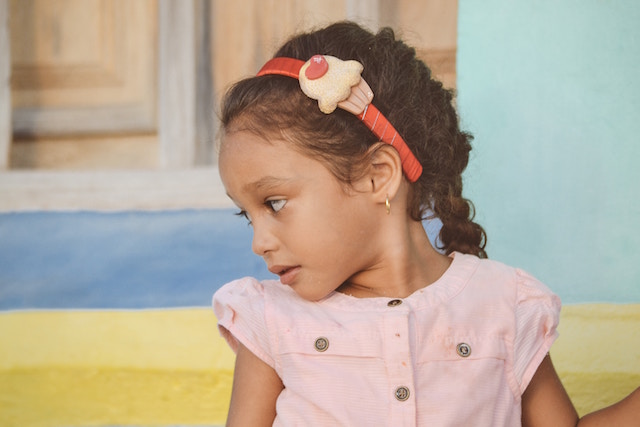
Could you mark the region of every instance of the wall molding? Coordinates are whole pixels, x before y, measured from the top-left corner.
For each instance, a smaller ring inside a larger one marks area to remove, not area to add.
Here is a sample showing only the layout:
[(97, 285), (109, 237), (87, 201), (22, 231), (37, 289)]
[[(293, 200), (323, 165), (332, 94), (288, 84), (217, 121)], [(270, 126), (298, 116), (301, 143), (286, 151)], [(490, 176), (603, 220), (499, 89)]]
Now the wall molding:
[(0, 212), (39, 211), (70, 211), (89, 210), (100, 211), (207, 209), (229, 208), (233, 205), (226, 195), (216, 167), (199, 169), (164, 171), (63, 171), (19, 171), (8, 173), (0, 173)]

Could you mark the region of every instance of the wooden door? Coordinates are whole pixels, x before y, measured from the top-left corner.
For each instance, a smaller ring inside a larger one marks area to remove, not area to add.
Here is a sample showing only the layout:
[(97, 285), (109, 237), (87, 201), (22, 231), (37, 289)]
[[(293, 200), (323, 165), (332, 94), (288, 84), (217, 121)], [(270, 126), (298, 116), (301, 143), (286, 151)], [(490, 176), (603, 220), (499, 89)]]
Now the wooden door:
[[(0, 59), (11, 58), (11, 112), (7, 114), (7, 92), (2, 77), (8, 75), (7, 62), (0, 61), (0, 128), (0, 186), (0, 210), (31, 209), (119, 209), (229, 206), (215, 169), (214, 137), (216, 102), (230, 82), (254, 73), (284, 40), (292, 33), (346, 18), (356, 20), (374, 29), (386, 24), (399, 29), (400, 35), (414, 45), (447, 87), (455, 86), (456, 18), (458, 2), (449, 0), (329, 0), (322, 2), (295, 0), (0, 0)], [(10, 135), (6, 122), (10, 114), (13, 131)]]

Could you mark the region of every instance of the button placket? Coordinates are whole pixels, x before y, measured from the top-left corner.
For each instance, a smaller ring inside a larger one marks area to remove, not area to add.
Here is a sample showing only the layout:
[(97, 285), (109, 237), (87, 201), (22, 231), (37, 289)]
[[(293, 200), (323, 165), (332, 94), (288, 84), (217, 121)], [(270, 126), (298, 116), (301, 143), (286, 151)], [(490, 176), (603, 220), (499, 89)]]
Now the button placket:
[(387, 307), (384, 312), (384, 348), (389, 387), (388, 392), (396, 403), (391, 405), (391, 418), (399, 422), (407, 417), (414, 420), (416, 408), (413, 393), (414, 384), (413, 373), (413, 364), (410, 346), (409, 324), (410, 314), (410, 307), (401, 300), (387, 300)]

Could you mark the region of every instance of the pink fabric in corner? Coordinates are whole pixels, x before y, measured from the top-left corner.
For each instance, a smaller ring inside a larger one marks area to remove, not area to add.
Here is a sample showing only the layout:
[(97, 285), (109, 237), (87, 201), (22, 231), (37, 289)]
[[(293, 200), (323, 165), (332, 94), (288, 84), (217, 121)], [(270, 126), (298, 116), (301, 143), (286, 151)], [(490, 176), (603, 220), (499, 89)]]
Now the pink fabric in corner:
[(286, 386), (277, 402), (277, 417), (274, 425), (404, 425), (442, 425), (511, 426), (520, 424), (521, 395), (556, 337), (560, 301), (549, 289), (525, 272), (495, 262), (455, 253), (452, 265), (437, 282), (398, 302), (385, 298), (359, 299), (336, 293), (319, 302), (304, 301), (289, 288), (276, 281), (259, 282), (251, 277), (232, 282), (217, 291), (213, 302), (220, 329), (234, 349), (239, 341), (276, 370)]

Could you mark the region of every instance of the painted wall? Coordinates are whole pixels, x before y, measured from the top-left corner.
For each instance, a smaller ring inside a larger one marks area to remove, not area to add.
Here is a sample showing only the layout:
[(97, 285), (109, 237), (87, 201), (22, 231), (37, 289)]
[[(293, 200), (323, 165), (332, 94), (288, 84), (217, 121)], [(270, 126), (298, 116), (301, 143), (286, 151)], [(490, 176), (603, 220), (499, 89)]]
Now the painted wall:
[(230, 210), (188, 210), (156, 212), (24, 212), (0, 214), (0, 425), (27, 427), (105, 425), (219, 425), (225, 422), (235, 358), (217, 332), (215, 316), (209, 307), (213, 292), (222, 284), (241, 275), (270, 276), (262, 260), (250, 252), (251, 229)]
[(37, 309), (112, 308), (127, 309), (208, 306), (214, 291), (223, 284), (241, 275), (250, 275), (263, 278), (272, 278), (263, 261), (252, 253), (250, 245), (252, 232), (246, 221), (233, 215), (234, 210), (186, 210), (182, 211), (101, 213), (97, 212), (29, 212), (0, 214), (0, 309)]
[(640, 155), (637, 128), (640, 111), (640, 3), (634, 0), (603, 2), (598, 0), (488, 1), (461, 0), (459, 14), (458, 67), (458, 103), (463, 125), (476, 136), (472, 162), (465, 176), (467, 194), (476, 204), (479, 220), (489, 233), (489, 256), (532, 271), (562, 296), (564, 302), (640, 302), (640, 170), (637, 166)]
[(458, 104), (463, 127), (475, 135), (471, 165), (465, 174), (465, 193), (476, 204), (478, 221), (487, 229), (489, 256), (527, 269), (548, 284), (562, 298), (564, 305), (559, 330), (561, 336), (550, 352), (563, 381), (580, 414), (613, 403), (640, 385), (640, 174), (637, 163), (640, 153), (636, 127), (640, 112), (640, 3), (633, 0), (606, 2), (595, 0), (490, 1), (460, 0), (458, 26)]

